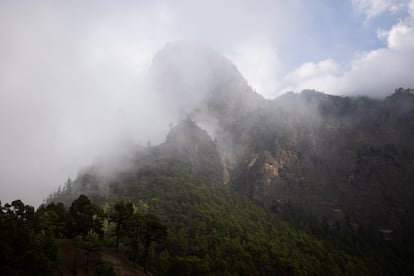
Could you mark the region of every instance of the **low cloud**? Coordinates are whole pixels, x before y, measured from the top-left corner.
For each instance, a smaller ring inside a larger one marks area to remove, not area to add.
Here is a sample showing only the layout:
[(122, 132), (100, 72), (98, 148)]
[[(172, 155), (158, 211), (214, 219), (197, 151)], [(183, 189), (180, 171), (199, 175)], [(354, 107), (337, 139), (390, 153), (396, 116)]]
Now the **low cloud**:
[(134, 7), (109, 7), (108, 3), (96, 6), (80, 5), (73, 2), (65, 2), (58, 5), (53, 1), (2, 3), (0, 11), (0, 125), (1, 129), (0, 150), (0, 200), (4, 202), (20, 198), (30, 203), (39, 203), (51, 192), (64, 183), (67, 177), (75, 177), (79, 169), (88, 165), (99, 155), (105, 155), (118, 150), (121, 144), (136, 143), (144, 144), (149, 140), (156, 143), (164, 139), (164, 129), (168, 129), (167, 118), (159, 111), (154, 110), (152, 96), (143, 80), (154, 55), (167, 41), (178, 38), (172, 27), (173, 16), (161, 5)]
[(265, 97), (272, 98), (279, 85), (278, 81), (276, 77), (282, 72), (283, 66), (277, 55), (275, 47), (271, 43), (266, 37), (259, 37), (252, 37), (238, 45), (232, 53), (228, 54), (228, 56), (235, 64), (253, 88)]

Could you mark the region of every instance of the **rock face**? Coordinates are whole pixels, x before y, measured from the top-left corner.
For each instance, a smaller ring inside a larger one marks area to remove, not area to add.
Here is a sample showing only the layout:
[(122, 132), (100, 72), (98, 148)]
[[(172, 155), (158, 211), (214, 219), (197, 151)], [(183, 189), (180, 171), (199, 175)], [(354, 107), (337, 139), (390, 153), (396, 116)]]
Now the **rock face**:
[(247, 126), (241, 123), (233, 127), (248, 130), (244, 141), (240, 142), (247, 150), (244, 158), (240, 158), (235, 170), (231, 174), (234, 187), (252, 198), (269, 206), (288, 202), (311, 208), (316, 215), (327, 218), (332, 221), (347, 221), (357, 226), (376, 230), (387, 229), (397, 235), (403, 235), (407, 229), (413, 229), (414, 169), (414, 95), (408, 90), (398, 90), (394, 94), (382, 101), (359, 98), (337, 97), (310, 91), (306, 91), (300, 94), (288, 94), (274, 100), (268, 109), (261, 114), (249, 114), (253, 123)]

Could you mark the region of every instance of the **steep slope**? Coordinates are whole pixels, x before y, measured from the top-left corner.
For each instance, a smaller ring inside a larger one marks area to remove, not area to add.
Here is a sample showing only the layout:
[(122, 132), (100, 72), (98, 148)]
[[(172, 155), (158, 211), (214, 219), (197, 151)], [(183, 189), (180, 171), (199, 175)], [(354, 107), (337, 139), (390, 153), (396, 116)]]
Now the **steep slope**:
[(365, 98), (336, 97), (310, 91), (306, 91), (300, 94), (288, 94), (276, 99), (272, 103), (272, 107), (261, 114), (250, 115), (250, 126), (243, 122), (235, 127), (248, 133), (241, 143), (250, 150), (233, 174), (232, 183), (238, 190), (254, 199), (269, 205), (282, 205), (288, 201), (309, 207), (321, 218), (326, 217), (332, 222), (351, 223), (356, 227), (370, 228), (377, 231), (394, 232), (396, 238), (406, 235), (402, 233), (412, 228), (414, 188), (411, 184), (414, 180), (412, 169), (414, 165), (413, 118), (413, 104), (414, 95), (408, 91), (399, 91), (383, 101), (372, 100)]
[(398, 267), (398, 259), (387, 246), (378, 245), (376, 253), (372, 244), (363, 243), (349, 236), (353, 249), (349, 250), (341, 245), (335, 245), (328, 240), (320, 239), (302, 230), (296, 229), (283, 221), (269, 211), (228, 188), (205, 185), (198, 179), (179, 172), (164, 176), (162, 171), (153, 171), (151, 175), (136, 180), (134, 186), (124, 194), (117, 194), (118, 197), (134, 195), (133, 200), (143, 206), (157, 211), (169, 227), (168, 239), (165, 248), (159, 248), (159, 256), (154, 260), (152, 270), (161, 275), (307, 275), (364, 275), (391, 274), (404, 272), (402, 266)]
[(147, 212), (156, 213), (168, 227), (168, 234), (165, 242), (155, 245), (151, 253), (149, 269), (157, 275), (358, 275), (399, 274), (408, 273), (395, 253), (386, 244), (361, 242), (351, 234), (342, 233), (341, 240), (334, 242), (289, 224), (264, 207), (254, 203), (248, 198), (226, 187), (215, 187), (208, 185), (201, 179), (178, 169), (167, 171), (159, 167), (135, 175), (118, 183), (117, 188), (103, 198), (101, 203), (107, 205), (116, 200), (127, 199), (136, 205), (139, 212)]

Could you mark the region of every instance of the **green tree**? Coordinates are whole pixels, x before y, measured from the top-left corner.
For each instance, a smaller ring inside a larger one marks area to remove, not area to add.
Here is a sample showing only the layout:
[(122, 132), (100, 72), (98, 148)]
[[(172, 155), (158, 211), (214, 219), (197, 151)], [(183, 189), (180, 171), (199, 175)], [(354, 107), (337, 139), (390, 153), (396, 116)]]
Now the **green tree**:
[(5, 206), (5, 210), (7, 214), (14, 216), (14, 218), (23, 221), (31, 226), (34, 226), (35, 220), (35, 212), (33, 207), (29, 205), (25, 205), (21, 200), (15, 200), (10, 204), (6, 204)]
[(70, 216), (68, 210), (64, 207), (63, 203), (56, 203), (52, 202), (46, 206), (40, 206), (36, 212), (36, 223), (37, 229), (42, 230), (49, 230), (53, 232), (56, 238), (64, 238), (68, 236), (68, 226), (70, 220)]
[(103, 235), (103, 224), (104, 214), (102, 208), (92, 203), (86, 195), (80, 195), (78, 199), (74, 200), (69, 210), (71, 218), (71, 236), (80, 235), (86, 235), (90, 232), (94, 232), (101, 236)]
[(134, 256), (134, 261), (135, 263), (142, 248), (142, 261), (145, 273), (147, 270), (148, 260), (149, 255), (149, 251), (153, 242), (160, 242), (164, 240), (167, 236), (167, 227), (162, 223), (158, 217), (152, 214), (147, 214), (143, 215), (139, 214), (133, 214), (128, 222), (128, 229), (129, 245), (133, 252)]
[(37, 231), (35, 224), (36, 219), (33, 206), (25, 205), (21, 200), (17, 200), (4, 206), (0, 206), (0, 275), (47, 275), (53, 271), (57, 264), (60, 258), (59, 250), (52, 231)]
[(152, 214), (145, 214), (143, 218), (142, 233), (143, 240), (144, 244), (143, 261), (144, 271), (147, 272), (147, 266), (148, 262), (149, 250), (153, 242), (161, 242), (166, 238), (167, 234), (167, 227), (162, 223), (158, 217)]
[(73, 244), (75, 248), (74, 267), (74, 272), (76, 272), (76, 268), (77, 256), (79, 250), (82, 250), (85, 254), (86, 260), (85, 264), (87, 272), (89, 268), (89, 261), (91, 254), (96, 254), (103, 245), (102, 241), (100, 240), (98, 235), (95, 233), (91, 232), (84, 236), (79, 235), (74, 238), (73, 240)]
[(134, 211), (132, 203), (129, 202), (127, 203), (123, 201), (118, 201), (114, 206), (112, 212), (111, 212), (109, 217), (111, 222), (115, 223), (115, 228), (116, 246), (118, 249), (120, 239), (125, 230), (127, 222), (131, 216), (132, 216)]
[(134, 264), (135, 263), (136, 263), (138, 258), (138, 254), (140, 250), (141, 234), (141, 230), (143, 223), (143, 217), (141, 214), (135, 213), (129, 219), (127, 223), (127, 234), (129, 242), (128, 243), (129, 246), (132, 251)]

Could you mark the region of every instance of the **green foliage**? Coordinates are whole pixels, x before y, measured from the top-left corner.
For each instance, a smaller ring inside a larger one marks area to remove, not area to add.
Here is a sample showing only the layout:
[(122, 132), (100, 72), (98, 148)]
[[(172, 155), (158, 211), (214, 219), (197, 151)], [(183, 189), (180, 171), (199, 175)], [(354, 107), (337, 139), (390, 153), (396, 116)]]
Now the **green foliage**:
[(64, 238), (69, 235), (68, 230), (69, 225), (70, 221), (70, 215), (68, 211), (61, 202), (56, 204), (53, 202), (46, 206), (40, 206), (36, 212), (37, 218), (37, 228), (40, 230), (45, 230), (52, 231), (56, 238)]
[(92, 203), (87, 196), (82, 195), (74, 201), (69, 209), (69, 211), (71, 218), (71, 235), (85, 235), (91, 232), (96, 233), (103, 237), (103, 223), (104, 215), (103, 210), (99, 206)]
[[(198, 178), (171, 170), (162, 172), (152, 171), (137, 179), (122, 182), (119, 186), (118, 193), (112, 194), (113, 201), (108, 200), (105, 208), (108, 220), (106, 230), (117, 240), (113, 244), (127, 246), (134, 262), (142, 265), (158, 275), (383, 275), (409, 274), (389, 245), (342, 227), (329, 225), (325, 222), (318, 223), (306, 210), (287, 205), (282, 209), (276, 206), (274, 211), (265, 208), (229, 188), (207, 186)], [(26, 240), (39, 240), (36, 245), (47, 244), (47, 235), (75, 236), (74, 244), (78, 251), (86, 254), (87, 263), (90, 254), (96, 252), (102, 245), (102, 221), (105, 215), (101, 208), (91, 202), (87, 196), (82, 195), (72, 203), (68, 213), (61, 205), (53, 203), (42, 207), (34, 214), (32, 208), (16, 201), (3, 210), (2, 216), (14, 216), (18, 222), (24, 221), (27, 228), (21, 227), (16, 231), (19, 236), (26, 236)], [(25, 263), (22, 269), (42, 269), (34, 267), (46, 262), (32, 251), (24, 249), (26, 253), (19, 262)], [(113, 275), (110, 266), (95, 269), (95, 275)], [(0, 238), (0, 254), (6, 256), (15, 248), (4, 247)], [(30, 235), (30, 227), (41, 230), (44, 236)], [(6, 274), (13, 274), (14, 266), (8, 265), (2, 270)], [(64, 231), (65, 220), (70, 229), (69, 233)], [(16, 248), (25, 247), (16, 239)], [(118, 200), (126, 197), (130, 198), (130, 202)], [(44, 254), (47, 259), (54, 254)], [(53, 267), (52, 261), (46, 268)]]
[(99, 238), (99, 236), (95, 233), (88, 233), (87, 235), (83, 236), (76, 236), (76, 246), (81, 249), (85, 250), (87, 252), (95, 252), (99, 250), (103, 245), (102, 242)]
[[(103, 245), (102, 241), (96, 233), (91, 232), (83, 236), (79, 235), (78, 235), (73, 239), (73, 243), (77, 251), (78, 249), (82, 250), (85, 254), (86, 258), (86, 270), (88, 270), (89, 266), (89, 258), (92, 253), (97, 254), (98, 251)], [(76, 255), (74, 262), (76, 266), (76, 259)]]
[(126, 225), (128, 221), (133, 214), (134, 210), (132, 203), (129, 202), (127, 203), (123, 201), (118, 201), (114, 206), (111, 211), (112, 211), (109, 215), (109, 220), (115, 224), (115, 228), (116, 246), (117, 248), (119, 246), (120, 238), (125, 235)]
[(143, 240), (144, 244), (143, 261), (144, 267), (144, 271), (148, 270), (147, 269), (147, 265), (149, 254), (150, 247), (153, 242), (160, 242), (164, 240), (167, 236), (167, 227), (162, 223), (158, 217), (152, 214), (145, 214), (143, 217), (143, 223), (141, 229), (141, 233)]
[(141, 230), (143, 223), (143, 217), (141, 214), (135, 213), (129, 218), (128, 223), (128, 233), (127, 231), (128, 239), (128, 245), (131, 250), (132, 250), (133, 256), (133, 262), (137, 262), (139, 256), (138, 255), (141, 250), (142, 252), (141, 235)]
[[(149, 209), (159, 214), (168, 225), (166, 241), (160, 246), (156, 246), (149, 252), (150, 257), (149, 266), (152, 272), (162, 275), (276, 275), (280, 274), (309, 275), (359, 275), (374, 274), (370, 262), (356, 256), (327, 240), (283, 221), (273, 213), (230, 189), (205, 186), (199, 179), (186, 175), (179, 174), (164, 176), (154, 174), (146, 176), (144, 180), (133, 185), (126, 183), (127, 187), (134, 188), (130, 191), (126, 190), (127, 194), (133, 195), (136, 202), (145, 201)], [(134, 214), (131, 225), (132, 232), (140, 240), (140, 228), (143, 222), (143, 215)], [(135, 249), (142, 252), (144, 248), (141, 242), (137, 242)]]
[(166, 238), (167, 234), (167, 227), (162, 223), (158, 217), (152, 214), (148, 213), (143, 215), (138, 213), (134, 213), (130, 218), (128, 222), (127, 227), (129, 242), (129, 246), (133, 253), (135, 263), (138, 260), (139, 254), (141, 251), (142, 253), (141, 259), (144, 267), (144, 271), (146, 271), (149, 257), (149, 251), (153, 242), (161, 242)]
[[(341, 224), (337, 223), (330, 223), (325, 219), (320, 220), (312, 215), (310, 211), (301, 206), (297, 206), (290, 203), (280, 205), (276, 204), (271, 208), (277, 215), (296, 229), (303, 231), (324, 241), (327, 246), (331, 248), (340, 249), (347, 254), (359, 259), (363, 262), (369, 271), (369, 274), (376, 275), (382, 274), (385, 275), (408, 275), (412, 274), (412, 264), (404, 264), (403, 260), (408, 258), (401, 257), (401, 253), (399, 252), (399, 248), (394, 248), (395, 244), (390, 241), (384, 240), (382, 236), (373, 234), (373, 232), (368, 232), (361, 229), (356, 231), (346, 218), (346, 223)], [(410, 247), (406, 243), (405, 248)]]
[(25, 205), (19, 199), (11, 203), (4, 206), (0, 206), (0, 275), (46, 275), (54, 270), (60, 258), (60, 254), (52, 231), (45, 230), (39, 231), (35, 228), (35, 223), (37, 219), (33, 206)]

